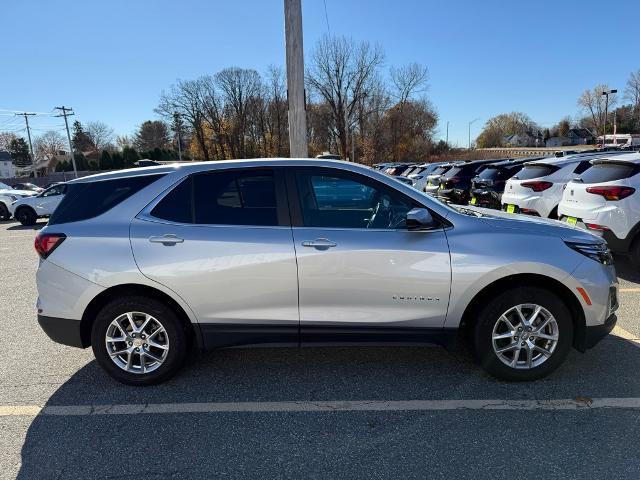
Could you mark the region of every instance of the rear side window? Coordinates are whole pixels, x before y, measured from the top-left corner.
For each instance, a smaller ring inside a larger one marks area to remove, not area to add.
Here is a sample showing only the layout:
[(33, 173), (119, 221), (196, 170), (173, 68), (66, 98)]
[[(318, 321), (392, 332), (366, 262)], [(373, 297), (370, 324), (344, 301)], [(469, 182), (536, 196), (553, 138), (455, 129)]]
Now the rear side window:
[(192, 177), (188, 177), (179, 184), (160, 201), (153, 209), (150, 213), (154, 217), (178, 223), (193, 223), (192, 183)]
[(542, 177), (549, 175), (558, 169), (550, 165), (525, 165), (516, 175), (517, 179), (521, 180), (525, 180)]
[(272, 170), (219, 172), (194, 175), (193, 180), (193, 191), (195, 223), (202, 224), (277, 226), (278, 222), (274, 175)]
[(636, 165), (632, 164), (627, 165), (618, 163), (599, 163), (594, 165), (593, 165), (582, 174), (579, 178), (585, 183), (600, 183), (614, 181), (629, 178), (637, 173)]
[(500, 176), (501, 171), (499, 168), (493, 167), (487, 167), (479, 173), (479, 178), (484, 179), (498, 179)]
[(49, 220), (49, 225), (80, 221), (96, 217), (106, 212), (142, 189), (159, 179), (165, 175), (141, 175), (130, 177), (82, 183), (72, 183), (67, 185), (67, 192)]

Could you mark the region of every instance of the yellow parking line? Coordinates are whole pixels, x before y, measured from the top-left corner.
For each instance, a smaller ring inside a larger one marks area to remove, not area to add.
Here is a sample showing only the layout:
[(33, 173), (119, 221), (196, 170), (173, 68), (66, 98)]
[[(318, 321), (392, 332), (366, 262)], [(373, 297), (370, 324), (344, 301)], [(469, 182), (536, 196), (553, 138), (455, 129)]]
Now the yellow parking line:
[(7, 405), (3, 406), (0, 406), (0, 417), (5, 416), (36, 416), (42, 411), (42, 407), (35, 405)]
[(636, 335), (635, 335), (628, 331), (616, 325), (613, 330), (612, 333), (617, 336), (624, 339), (628, 340), (632, 342), (637, 346), (640, 347), (640, 338)]

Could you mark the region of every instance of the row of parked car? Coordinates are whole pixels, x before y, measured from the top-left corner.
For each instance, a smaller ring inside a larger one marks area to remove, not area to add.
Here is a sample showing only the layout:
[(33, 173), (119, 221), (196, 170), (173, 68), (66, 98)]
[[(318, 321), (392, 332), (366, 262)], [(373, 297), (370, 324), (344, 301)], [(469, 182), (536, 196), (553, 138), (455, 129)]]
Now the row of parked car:
[(38, 187), (30, 183), (24, 184), (17, 184), (10, 186), (4, 183), (0, 182), (0, 220), (8, 220), (13, 217), (24, 225), (31, 225), (35, 224), (38, 218), (51, 215), (62, 199), (66, 190), (66, 183), (53, 183), (44, 188)]
[(636, 268), (640, 268), (640, 177), (640, 152), (592, 151), (563, 156), (535, 157), (520, 159), (502, 159), (423, 164), (380, 164), (375, 167), (420, 190), (447, 203), (502, 210), (508, 214), (522, 214), (561, 221), (585, 229), (604, 238), (615, 253), (629, 255)]

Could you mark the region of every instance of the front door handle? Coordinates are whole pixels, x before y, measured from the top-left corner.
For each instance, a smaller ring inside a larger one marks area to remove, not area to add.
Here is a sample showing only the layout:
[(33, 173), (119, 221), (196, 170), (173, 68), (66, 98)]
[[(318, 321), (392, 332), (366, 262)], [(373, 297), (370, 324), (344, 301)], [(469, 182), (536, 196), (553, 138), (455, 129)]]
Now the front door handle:
[(161, 236), (151, 236), (148, 240), (152, 243), (161, 243), (166, 246), (169, 246), (184, 242), (184, 239), (179, 237), (174, 234), (166, 234)]
[(301, 246), (308, 247), (312, 247), (321, 250), (325, 250), (336, 246), (338, 244), (325, 238), (320, 238), (310, 241), (303, 241)]

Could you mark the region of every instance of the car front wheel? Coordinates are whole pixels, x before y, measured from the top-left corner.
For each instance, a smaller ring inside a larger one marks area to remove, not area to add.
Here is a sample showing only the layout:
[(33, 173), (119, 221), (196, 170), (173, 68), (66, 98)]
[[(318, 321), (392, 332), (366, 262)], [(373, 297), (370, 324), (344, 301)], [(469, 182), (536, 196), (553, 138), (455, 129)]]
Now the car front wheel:
[(4, 203), (0, 202), (0, 220), (9, 220), (10, 218), (10, 213), (7, 207)]
[(92, 328), (92, 347), (97, 361), (107, 373), (120, 382), (130, 385), (144, 386), (160, 383), (172, 377), (184, 363), (187, 351), (187, 332), (183, 324), (173, 310), (154, 298), (134, 296), (115, 299), (106, 305), (98, 314)]
[(29, 207), (20, 207), (15, 213), (15, 217), (22, 225), (26, 226), (30, 226), (35, 225), (37, 220), (37, 216), (34, 210)]
[(552, 292), (538, 287), (522, 287), (508, 290), (489, 300), (481, 311), (475, 327), (474, 343), (477, 355), (483, 367), (491, 374), (500, 379), (511, 381), (528, 381), (544, 377), (556, 369), (563, 362), (569, 351), (573, 342), (573, 325), (571, 313), (560, 298)]

